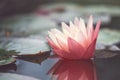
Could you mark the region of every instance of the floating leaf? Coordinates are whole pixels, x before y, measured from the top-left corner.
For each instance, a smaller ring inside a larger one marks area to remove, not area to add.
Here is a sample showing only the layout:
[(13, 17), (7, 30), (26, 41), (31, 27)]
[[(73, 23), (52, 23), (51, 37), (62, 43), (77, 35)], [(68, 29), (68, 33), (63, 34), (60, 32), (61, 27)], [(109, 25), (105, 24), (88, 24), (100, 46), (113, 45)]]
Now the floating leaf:
[(17, 55), (19, 53), (14, 51), (15, 50), (10, 50), (8, 51), (4, 49), (0, 49), (0, 66), (5, 65), (11, 64), (12, 63), (16, 61), (14, 58), (12, 58), (13, 55)]
[(107, 45), (110, 45), (120, 41), (120, 34), (119, 36), (120, 32), (119, 30), (114, 30), (106, 29), (102, 29), (102, 31), (101, 29), (98, 37), (98, 41), (96, 42), (101, 43), (103, 43)]
[(0, 66), (7, 65), (15, 62), (16, 60), (14, 58), (10, 57), (2, 60), (0, 60)]
[[(42, 41), (38, 39), (22, 38), (16, 38), (10, 39), (12, 38), (9, 38), (1, 40), (2, 41), (1, 48), (5, 48), (3, 49), (1, 49), (0, 60), (1, 58), (2, 62), (0, 64), (2, 65), (6, 63), (6, 61), (5, 59), (12, 58), (13, 60), (12, 56), (15, 55), (14, 57), (15, 59), (15, 56), (20, 59), (36, 63), (40, 63), (49, 57), (50, 53), (50, 49), (49, 46), (48, 46), (46, 41)], [(15, 51), (17, 52), (21, 52), (19, 53), (14, 53)], [(8, 52), (4, 52), (7, 50), (8, 50)], [(4, 59), (5, 61), (3, 61)]]
[(42, 52), (51, 50), (50, 49), (50, 48), (47, 43), (48, 42), (38, 39), (24, 38), (4, 38), (6, 39), (1, 39), (3, 48), (7, 50), (15, 50), (16, 52), (20, 52), (19, 55), (30, 54), (35, 54), (41, 51)]
[(0, 73), (0, 80), (41, 80), (39, 79), (38, 79), (31, 77), (17, 74), (9, 73)]
[(9, 58), (14, 55), (17, 55), (19, 53), (14, 50), (10, 50), (8, 51), (4, 49), (0, 49), (0, 60), (3, 60)]
[[(44, 30), (48, 30), (52, 27), (56, 27), (57, 25), (56, 23), (49, 18), (44, 17), (32, 14), (28, 15), (29, 14), (25, 15), (20, 15), (7, 18), (1, 21), (0, 24), (1, 28), (0, 26), (0, 36), (7, 36), (8, 33), (10, 33), (9, 37), (10, 36), (19, 37), (24, 37), (28, 36), (32, 34), (41, 34), (39, 33), (46, 31)], [(6, 33), (7, 31), (7, 35)], [(46, 23), (48, 24), (45, 24)]]

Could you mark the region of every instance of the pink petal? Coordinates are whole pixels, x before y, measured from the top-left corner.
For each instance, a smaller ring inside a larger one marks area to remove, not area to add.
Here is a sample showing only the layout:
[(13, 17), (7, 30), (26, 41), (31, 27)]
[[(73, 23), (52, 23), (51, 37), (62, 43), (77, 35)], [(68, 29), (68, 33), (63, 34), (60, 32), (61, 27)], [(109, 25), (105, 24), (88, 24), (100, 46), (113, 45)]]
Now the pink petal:
[(72, 22), (71, 20), (69, 23), (69, 25), (71, 28), (75, 28), (75, 26)]
[(62, 24), (62, 29), (64, 33), (69, 32), (70, 32), (68, 25), (67, 26), (64, 22), (60, 23)]
[(89, 30), (93, 29), (93, 18), (94, 17), (90, 16), (87, 26), (88, 30), (91, 29)]
[(70, 53), (74, 55), (71, 55), (76, 58), (81, 58), (81, 56), (82, 56), (84, 52), (84, 48), (77, 42), (71, 38), (68, 38), (68, 44)]
[(74, 22), (74, 23), (77, 28), (79, 25), (79, 20), (76, 16)]
[(94, 55), (95, 47), (96, 43), (96, 39), (92, 41), (92, 42), (86, 50), (83, 56), (84, 59), (89, 59), (93, 57)]
[(58, 49), (54, 49), (53, 52), (61, 57), (61, 58), (66, 59), (80, 59), (77, 54), (76, 56), (74, 53), (69, 53), (65, 51)]
[(56, 38), (58, 43), (62, 50), (69, 52), (68, 51), (68, 46), (65, 42), (60, 40), (61, 39)]
[(99, 32), (101, 21), (98, 21), (98, 22), (95, 29), (94, 33), (93, 40), (96, 38), (97, 38)]
[(57, 42), (55, 33), (49, 32), (48, 30), (49, 37), (52, 42), (57, 46), (60, 48), (60, 47)]
[(65, 58), (69, 58), (70, 56), (68, 55), (70, 54), (60, 49), (53, 49), (53, 52), (58, 55), (62, 58), (65, 59)]
[(64, 23), (62, 21), (62, 30), (64, 34), (64, 35), (69, 36), (71, 36), (70, 31), (70, 27), (69, 27)]
[(79, 25), (80, 29), (84, 35), (85, 38), (87, 38), (87, 30), (86, 29), (84, 20), (81, 18), (80, 17), (80, 21)]
[(67, 28), (70, 26), (66, 25), (63, 21), (61, 24), (63, 28), (63, 26)]
[(93, 20), (92, 16), (90, 16), (87, 26), (87, 30), (88, 40), (89, 38), (91, 42), (92, 39), (93, 33)]
[(47, 36), (46, 38), (50, 46), (55, 49), (57, 48), (58, 50), (58, 48)]

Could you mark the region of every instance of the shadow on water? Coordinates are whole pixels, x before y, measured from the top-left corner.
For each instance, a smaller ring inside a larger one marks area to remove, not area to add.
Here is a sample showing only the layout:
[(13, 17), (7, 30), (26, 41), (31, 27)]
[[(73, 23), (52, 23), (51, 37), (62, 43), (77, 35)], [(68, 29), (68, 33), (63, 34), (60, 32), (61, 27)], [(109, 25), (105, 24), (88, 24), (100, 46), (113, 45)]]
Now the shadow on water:
[(12, 64), (5, 66), (1, 66), (0, 68), (0, 72), (10, 72), (20, 74), (26, 75), (38, 78), (44, 80), (50, 80), (55, 78), (59, 80), (64, 80), (62, 79), (69, 80), (87, 80), (85, 79), (90, 80), (119, 80), (120, 78), (120, 60), (120, 56), (114, 56), (116, 57), (108, 58), (98, 58), (93, 61), (91, 60), (83, 61), (77, 60), (79, 61), (66, 61), (55, 58), (56, 59), (50, 58), (48, 58), (48, 59), (44, 61), (40, 64), (33, 63), (21, 60), (17, 60), (16, 64)]

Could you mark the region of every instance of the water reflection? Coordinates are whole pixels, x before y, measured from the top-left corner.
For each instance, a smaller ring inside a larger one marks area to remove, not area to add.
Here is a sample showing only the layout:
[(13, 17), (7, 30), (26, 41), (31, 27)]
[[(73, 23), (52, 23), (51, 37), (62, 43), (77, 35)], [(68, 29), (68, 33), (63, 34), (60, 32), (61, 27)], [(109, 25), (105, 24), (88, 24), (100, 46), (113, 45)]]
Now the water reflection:
[(60, 60), (49, 70), (48, 74), (51, 75), (52, 80), (97, 80), (96, 77), (96, 71), (95, 66), (92, 60), (85, 60), (87, 61), (81, 60), (77, 60), (71, 61), (73, 60), (69, 61), (65, 60)]
[(15, 72), (17, 69), (17, 65), (15, 63), (11, 63), (11, 64), (0, 66), (0, 72)]

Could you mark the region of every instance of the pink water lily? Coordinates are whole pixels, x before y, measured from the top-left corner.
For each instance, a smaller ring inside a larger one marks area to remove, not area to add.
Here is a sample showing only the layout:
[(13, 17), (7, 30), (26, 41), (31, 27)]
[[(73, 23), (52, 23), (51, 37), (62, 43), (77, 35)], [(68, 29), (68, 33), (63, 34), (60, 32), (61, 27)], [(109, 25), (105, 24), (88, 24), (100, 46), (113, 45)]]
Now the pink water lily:
[(70, 20), (69, 26), (67, 25), (63, 22), (62, 25), (62, 31), (60, 31), (57, 29), (50, 29), (52, 30), (48, 32), (49, 36), (49, 39), (47, 36), (47, 39), (49, 44), (52, 48), (54, 53), (61, 57), (61, 58), (68, 59), (88, 59), (93, 57), (94, 55), (95, 47), (98, 34), (100, 26), (100, 22), (99, 20), (94, 30), (93, 24), (93, 20), (92, 16), (90, 16), (87, 26), (87, 28), (84, 21), (81, 17), (80, 20), (77, 18), (76, 17), (73, 24)]

